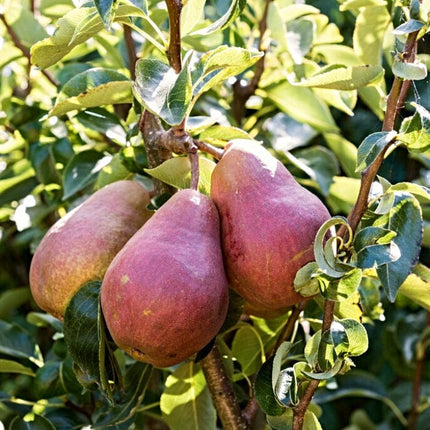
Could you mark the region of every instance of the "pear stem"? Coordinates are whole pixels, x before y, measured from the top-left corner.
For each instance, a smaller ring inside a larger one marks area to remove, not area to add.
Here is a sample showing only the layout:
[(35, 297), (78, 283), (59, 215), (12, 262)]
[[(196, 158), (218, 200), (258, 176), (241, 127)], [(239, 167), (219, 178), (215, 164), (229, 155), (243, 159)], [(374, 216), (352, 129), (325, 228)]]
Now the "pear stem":
[[(384, 160), (386, 152), (391, 144), (390, 142), (362, 174), (361, 180), (361, 184), (357, 200), (348, 217), (348, 220), (353, 233), (356, 231), (362, 218), (368, 207), (368, 198), (371, 186)], [(404, 103), (410, 83), (396, 76), (387, 99), (387, 106), (382, 127), (382, 131), (389, 131), (393, 130), (398, 114)], [(319, 384), (319, 380), (311, 380), (308, 385), (298, 405), (293, 408), (293, 430), (301, 430), (303, 427), (304, 417), (307, 409)], [(417, 31), (409, 34), (403, 49), (401, 58), (406, 62), (413, 62), (415, 58), (416, 48)], [(335, 301), (325, 300), (322, 332), (329, 330), (334, 318)], [(344, 237), (347, 233), (346, 228), (339, 228), (338, 235)]]

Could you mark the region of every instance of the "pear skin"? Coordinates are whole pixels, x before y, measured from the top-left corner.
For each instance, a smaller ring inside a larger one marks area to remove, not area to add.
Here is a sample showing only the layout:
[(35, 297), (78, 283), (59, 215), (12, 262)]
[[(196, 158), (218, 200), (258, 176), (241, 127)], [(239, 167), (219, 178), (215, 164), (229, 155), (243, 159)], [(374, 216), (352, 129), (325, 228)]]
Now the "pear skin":
[(281, 162), (274, 157), (262, 146), (253, 142), (237, 141), (227, 145), (223, 156), (212, 173), (211, 196), (217, 207), (220, 214), (224, 260), (230, 287), (237, 291), (249, 304), (249, 309), (258, 309), (260, 314), (277, 314), (287, 310), (291, 306), (306, 299), (294, 290), (293, 283), (297, 271), (303, 266), (314, 259), (313, 248), (315, 235), (319, 228), (331, 216), (324, 204), (312, 193), (299, 184)]
[(114, 257), (135, 232), (151, 217), (152, 213), (146, 208), (150, 201), (149, 192), (136, 181), (122, 180), (110, 184), (97, 191), (81, 204), (56, 222), (48, 231), (37, 248), (30, 265), (30, 286), (32, 294), (39, 307), (58, 318), (63, 319), (66, 308), (71, 298), (81, 286), (92, 280), (102, 280), (106, 270)]
[(101, 304), (106, 324), (115, 343), (135, 359), (160, 367), (168, 367), (179, 363), (195, 354), (210, 342), (220, 329), (226, 316), (228, 305), (228, 284), (224, 270), (220, 239), (219, 217), (215, 206), (209, 197), (191, 189), (180, 191), (173, 195), (129, 241), (113, 260), (106, 273), (101, 289)]

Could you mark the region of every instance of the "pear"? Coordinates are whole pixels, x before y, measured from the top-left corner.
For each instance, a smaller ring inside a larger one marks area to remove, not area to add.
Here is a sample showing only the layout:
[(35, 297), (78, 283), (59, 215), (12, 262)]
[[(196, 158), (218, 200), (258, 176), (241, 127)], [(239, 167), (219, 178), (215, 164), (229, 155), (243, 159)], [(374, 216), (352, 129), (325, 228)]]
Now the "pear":
[(108, 185), (97, 191), (81, 204), (56, 222), (48, 231), (37, 248), (31, 262), (30, 271), (30, 288), (36, 302), (42, 309), (62, 320), (69, 301), (79, 288), (91, 280), (102, 280), (105, 272), (113, 258), (130, 238), (151, 216), (153, 212), (146, 209), (150, 201), (149, 192), (136, 181), (122, 180)]
[(255, 142), (237, 141), (228, 144), (222, 157), (214, 169), (211, 182), (211, 196), (218, 209), (221, 221), (222, 243), (225, 266), (231, 288), (238, 292), (248, 303), (248, 311), (252, 313), (255, 308), (260, 315), (279, 315), (293, 305), (305, 299), (293, 289), (293, 282), (297, 271), (304, 265), (314, 259), (313, 246), (315, 235), (319, 228), (330, 216), (324, 204), (312, 193), (299, 184), (281, 162), (271, 155), (269, 151)]
[(138, 361), (146, 362), (158, 367), (167, 367), (180, 363), (205, 347), (218, 333), (226, 316), (228, 305), (228, 284), (223, 265), (220, 237), (219, 217), (215, 206), (210, 198), (194, 190), (188, 189), (175, 193), (130, 240), (117, 255), (108, 268), (101, 287), (101, 305), (106, 324), (115, 343)]

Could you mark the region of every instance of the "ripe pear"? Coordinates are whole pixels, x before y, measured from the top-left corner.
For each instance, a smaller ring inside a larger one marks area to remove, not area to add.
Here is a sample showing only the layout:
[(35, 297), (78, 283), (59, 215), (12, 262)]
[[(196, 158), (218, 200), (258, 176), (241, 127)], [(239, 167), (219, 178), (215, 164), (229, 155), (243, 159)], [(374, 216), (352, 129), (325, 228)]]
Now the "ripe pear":
[(106, 273), (101, 288), (101, 306), (110, 334), (117, 345), (138, 361), (146, 362), (158, 367), (168, 367), (179, 363), (190, 357), (207, 345), (220, 329), (226, 316), (228, 305), (228, 284), (223, 265), (220, 237), (219, 217), (216, 208), (211, 199), (194, 190), (188, 189), (175, 193), (130, 240), (113, 260)]
[(56, 222), (48, 231), (37, 248), (32, 260), (30, 270), (30, 288), (36, 302), (42, 309), (62, 320), (69, 301), (79, 288), (91, 280), (101, 280), (112, 259), (130, 238), (151, 216), (153, 212), (146, 209), (150, 201), (149, 192), (136, 181), (122, 180), (108, 185), (97, 191), (81, 204)]
[(314, 259), (313, 250), (314, 239), (318, 228), (331, 216), (324, 204), (312, 193), (299, 184), (281, 162), (271, 155), (269, 151), (257, 143), (244, 141), (238, 141), (228, 144), (222, 157), (213, 171), (211, 186), (211, 196), (217, 207), (220, 214), (224, 260), (230, 286), (248, 301), (248, 310), (257, 309), (260, 315), (277, 315), (306, 298), (294, 291), (293, 282), (297, 271), (303, 266)]

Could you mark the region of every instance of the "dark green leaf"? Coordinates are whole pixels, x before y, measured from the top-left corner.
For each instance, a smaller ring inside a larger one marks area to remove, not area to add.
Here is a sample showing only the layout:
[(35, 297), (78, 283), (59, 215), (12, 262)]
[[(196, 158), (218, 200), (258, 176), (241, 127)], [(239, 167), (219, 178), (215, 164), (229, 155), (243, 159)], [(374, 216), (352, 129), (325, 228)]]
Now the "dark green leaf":
[(178, 74), (166, 64), (156, 59), (140, 59), (136, 65), (136, 78), (133, 89), (136, 97), (144, 107), (171, 125), (179, 124), (183, 119), (187, 113), (191, 100), (192, 91), (191, 86), (191, 79), (187, 63), (185, 64), (181, 72)]
[(47, 419), (39, 415), (34, 414), (31, 416), (26, 416), (23, 420), (19, 417), (15, 417), (11, 422), (7, 430), (56, 430), (53, 424)]
[(282, 415), (285, 409), (279, 405), (274, 395), (272, 383), (273, 373), (273, 363), (274, 357), (271, 357), (262, 365), (256, 377), (255, 384), (255, 396), (259, 404), (262, 409), (267, 415), (276, 416)]
[(31, 368), (25, 366), (18, 362), (12, 360), (0, 359), (0, 373), (14, 373), (27, 375), (31, 376), (35, 376), (35, 374)]
[(377, 268), (378, 276), (390, 301), (394, 301), (398, 290), (407, 277), (411, 272), (419, 256), (421, 245), (423, 225), (421, 208), (417, 200), (410, 193), (395, 192), (396, 199), (394, 205), (388, 214), (378, 221), (378, 225), (391, 230), (396, 231), (397, 235), (393, 240), (400, 250), (401, 256), (397, 260), (381, 266)]
[(93, 150), (88, 150), (76, 154), (65, 168), (63, 175), (63, 185), (64, 189), (63, 196), (63, 200), (66, 200), (78, 192), (83, 190), (93, 182), (95, 181), (100, 170), (110, 161), (111, 157), (105, 157), (103, 153)]
[(109, 30), (112, 23), (115, 12), (118, 5), (118, 0), (94, 0), (95, 5), (103, 21), (105, 28)]
[(413, 106), (417, 109), (413, 116), (405, 118), (402, 123), (400, 129), (399, 140), (407, 146), (408, 150), (419, 152), (425, 152), (430, 146), (430, 112), (422, 106), (414, 103)]
[(135, 419), (136, 412), (143, 400), (152, 372), (152, 366), (141, 362), (135, 362), (127, 371), (125, 377), (124, 391), (125, 396), (119, 400), (115, 406), (108, 405), (106, 409), (101, 411), (96, 412), (96, 419), (93, 426), (94, 430), (102, 430), (106, 429), (113, 430), (128, 430)]
[(364, 139), (360, 145), (358, 149), (357, 158), (357, 164), (356, 171), (360, 172), (366, 169), (379, 155), (383, 151), (386, 146), (390, 144), (397, 135), (397, 131), (391, 131), (389, 132), (376, 132), (371, 134)]

